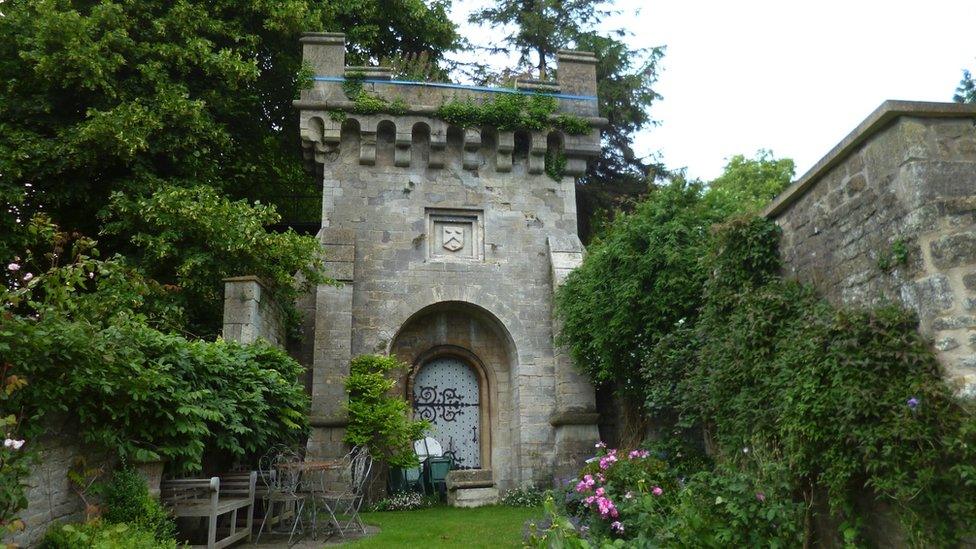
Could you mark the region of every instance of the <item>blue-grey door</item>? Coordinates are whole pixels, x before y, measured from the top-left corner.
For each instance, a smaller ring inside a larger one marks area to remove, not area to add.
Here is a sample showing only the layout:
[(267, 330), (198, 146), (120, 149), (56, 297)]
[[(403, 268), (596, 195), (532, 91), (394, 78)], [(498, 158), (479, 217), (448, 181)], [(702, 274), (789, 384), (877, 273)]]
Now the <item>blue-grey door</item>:
[(445, 453), (453, 457), (458, 468), (480, 468), (481, 425), (479, 400), (480, 395), (478, 378), (472, 368), (462, 360), (451, 357), (443, 357), (432, 360), (421, 367), (414, 380), (413, 389), (413, 406), (415, 417), (429, 421), (432, 426), (429, 435), (440, 443)]

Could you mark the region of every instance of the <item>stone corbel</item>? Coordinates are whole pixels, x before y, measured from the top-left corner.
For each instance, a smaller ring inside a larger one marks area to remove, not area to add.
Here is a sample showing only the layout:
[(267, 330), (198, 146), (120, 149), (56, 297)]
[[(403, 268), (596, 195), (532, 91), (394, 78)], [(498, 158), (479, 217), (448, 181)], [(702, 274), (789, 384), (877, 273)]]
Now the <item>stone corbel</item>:
[(446, 152), (447, 143), (447, 124), (439, 120), (431, 120), (430, 127), (430, 146), (428, 168), (444, 168)]
[(545, 157), (547, 150), (547, 137), (544, 133), (538, 132), (532, 132), (531, 137), (531, 141), (528, 160), (528, 173), (533, 174), (540, 174), (544, 172), (545, 166)]
[(510, 131), (499, 131), (497, 138), (496, 165), (496, 171), (503, 173), (511, 172), (513, 163), (514, 139), (514, 133)]
[(474, 129), (468, 129), (464, 132), (463, 155), (463, 169), (474, 170), (479, 169), (481, 162), (479, 154), (481, 146), (482, 138), (480, 130)]

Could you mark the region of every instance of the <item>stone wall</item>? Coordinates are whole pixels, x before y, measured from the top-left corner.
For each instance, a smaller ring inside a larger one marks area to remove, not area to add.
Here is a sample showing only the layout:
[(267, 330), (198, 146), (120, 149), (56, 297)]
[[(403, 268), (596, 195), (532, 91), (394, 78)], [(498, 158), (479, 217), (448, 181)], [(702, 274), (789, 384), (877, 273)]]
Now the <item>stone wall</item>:
[[(559, 82), (520, 82), (518, 88), (558, 94), (559, 111), (585, 116), (594, 127), (586, 135), (566, 135), (557, 131), (520, 132), (454, 127), (435, 116), (437, 107), (450, 99), (484, 101), (494, 93), (513, 93), (513, 89), (487, 91), (442, 84), (390, 82), (388, 72), (370, 68), (364, 88), (380, 98), (405, 101), (406, 108), (396, 113), (361, 114), (345, 96), (340, 83), (345, 74), (363, 69), (345, 67), (343, 35), (320, 33), (303, 37), (304, 57), (315, 69), (317, 83), (298, 100), (304, 154), (323, 178), (322, 230), (319, 234), (330, 275), (344, 285), (319, 287), (314, 294), (314, 325), (305, 338), (315, 342), (311, 353), (313, 430), (308, 446), (310, 455), (335, 455), (342, 452), (345, 395), (342, 385), (351, 357), (361, 354), (394, 352), (416, 369), (432, 349), (456, 345), (496, 378), (490, 388), (494, 422), (491, 453), (494, 478), (501, 488), (518, 483), (548, 483), (567, 448), (596, 442), (593, 387), (573, 373), (571, 361), (553, 345), (552, 296), (557, 283), (582, 252), (577, 235), (575, 179), (600, 149), (596, 100), (595, 58), (589, 53), (559, 52)], [(558, 152), (566, 157), (566, 175), (556, 180), (544, 173), (546, 154)]]
[(77, 494), (76, 487), (68, 478), (69, 471), (78, 469), (79, 462), (84, 462), (84, 469), (97, 469), (101, 467), (106, 471), (111, 469), (112, 463), (103, 452), (97, 451), (81, 443), (73, 433), (54, 428), (38, 441), (34, 448), (39, 460), (33, 465), (26, 481), (28, 505), (19, 515), (26, 525), (26, 529), (3, 541), (26, 547), (34, 546), (54, 523), (77, 521), (85, 519), (85, 504)]
[(765, 213), (783, 228), (782, 252), (787, 275), (816, 286), (833, 304), (874, 305), (897, 301), (918, 312), (921, 332), (933, 338), (948, 377), (964, 395), (976, 396), (976, 125), (976, 106), (951, 104), (887, 101), (812, 169), (775, 200)]

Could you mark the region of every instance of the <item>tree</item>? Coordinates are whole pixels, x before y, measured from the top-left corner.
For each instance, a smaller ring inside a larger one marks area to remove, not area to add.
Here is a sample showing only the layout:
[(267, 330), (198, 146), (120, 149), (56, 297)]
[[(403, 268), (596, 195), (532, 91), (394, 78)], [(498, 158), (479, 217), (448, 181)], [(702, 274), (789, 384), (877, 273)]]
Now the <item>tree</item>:
[[(6, 206), (0, 212), (0, 253), (13, 255), (24, 221), (43, 211), (66, 230), (99, 235), (104, 251), (133, 250), (130, 235), (123, 230), (102, 233), (102, 223), (110, 218), (109, 202), (116, 193), (133, 202), (175, 188), (207, 187), (228, 198), (282, 202), (281, 196), (319, 194), (321, 185), (302, 169), (297, 117), (290, 103), (309, 82), (310, 71), (303, 68), (298, 39), (303, 30), (346, 30), (351, 62), (363, 62), (402, 51), (424, 51), (437, 58), (458, 38), (441, 1), (428, 5), (422, 0), (362, 0), (321, 4), (307, 0), (268, 2), (256, 0), (103, 0), (7, 0), (0, 21), (0, 197)], [(206, 276), (210, 273), (156, 273), (165, 280)], [(194, 210), (194, 203), (170, 208), (173, 215)], [(249, 226), (263, 235), (247, 238), (269, 238), (266, 228), (260, 223)], [(237, 204), (244, 217), (266, 218), (263, 212), (246, 213), (247, 207)], [(200, 253), (209, 254), (207, 241), (191, 243)], [(234, 253), (218, 259), (232, 263), (244, 256)], [(284, 256), (267, 253), (263, 259), (276, 262)], [(196, 280), (198, 286), (215, 281)], [(143, 234), (147, 240), (161, 235)], [(174, 216), (172, 226), (182, 225)]]
[(974, 80), (970, 71), (965, 69), (963, 72), (963, 77), (960, 82), (953, 97), (953, 101), (960, 103), (976, 103), (976, 80)]
[(735, 155), (727, 162), (723, 174), (709, 184), (706, 199), (710, 206), (724, 217), (745, 213), (756, 213), (790, 184), (795, 172), (795, 165), (792, 159), (776, 159), (771, 151), (759, 150), (754, 159), (749, 159), (742, 155)]
[[(508, 26), (514, 29), (499, 42), (519, 51), (519, 65), (533, 66), (538, 70), (539, 78), (546, 79), (548, 75), (548, 65), (558, 50), (574, 42), (578, 36), (588, 31), (610, 13), (602, 7), (607, 3), (603, 0), (498, 0), (494, 7), (484, 8), (470, 14), (469, 21), (481, 25)], [(508, 51), (499, 45), (494, 45), (494, 51)]]

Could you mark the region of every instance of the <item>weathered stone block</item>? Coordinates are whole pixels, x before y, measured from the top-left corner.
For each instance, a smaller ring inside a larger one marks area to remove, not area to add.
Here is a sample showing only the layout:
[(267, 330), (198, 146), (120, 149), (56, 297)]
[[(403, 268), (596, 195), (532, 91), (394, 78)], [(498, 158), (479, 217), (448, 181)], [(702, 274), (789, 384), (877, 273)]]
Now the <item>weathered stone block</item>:
[(931, 259), (937, 268), (944, 269), (967, 265), (976, 264), (976, 231), (968, 231), (960, 233), (942, 236), (930, 244)]

